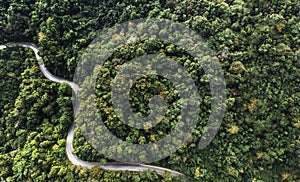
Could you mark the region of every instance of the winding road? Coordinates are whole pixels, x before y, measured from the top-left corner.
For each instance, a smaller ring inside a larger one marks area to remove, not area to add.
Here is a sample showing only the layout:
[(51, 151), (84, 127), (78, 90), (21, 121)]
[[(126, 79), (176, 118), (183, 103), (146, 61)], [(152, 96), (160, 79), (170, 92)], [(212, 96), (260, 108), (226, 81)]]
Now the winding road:
[[(72, 123), (72, 124), (69, 130), (66, 141), (66, 153), (68, 158), (72, 164), (91, 169), (94, 166), (99, 166), (105, 170), (120, 171), (142, 171), (149, 170), (154, 171), (161, 175), (162, 174), (169, 171), (172, 176), (185, 176), (184, 174), (165, 168), (154, 166), (142, 164), (119, 163), (117, 162), (109, 162), (105, 164), (102, 164), (98, 162), (92, 162), (84, 161), (80, 159), (74, 154), (73, 153), (73, 147), (72, 143), (74, 138), (75, 123)], [(70, 81), (56, 76), (51, 74), (46, 68), (44, 64), (43, 59), (38, 54), (38, 49), (35, 45), (28, 43), (11, 43), (4, 45), (0, 45), (0, 50), (6, 48), (19, 46), (29, 48), (33, 50), (34, 52), (40, 68), (45, 77), (52, 81), (59, 83), (66, 83), (71, 87), (75, 94), (77, 94), (79, 87), (74, 83)], [(76, 116), (76, 112), (75, 110), (75, 114)]]

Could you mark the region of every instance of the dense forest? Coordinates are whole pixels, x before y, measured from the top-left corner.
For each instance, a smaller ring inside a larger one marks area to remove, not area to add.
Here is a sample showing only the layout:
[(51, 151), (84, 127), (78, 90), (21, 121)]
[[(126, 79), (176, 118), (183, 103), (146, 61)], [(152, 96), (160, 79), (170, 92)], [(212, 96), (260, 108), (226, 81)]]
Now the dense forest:
[[(111, 104), (109, 83), (117, 76), (119, 66), (139, 56), (149, 54), (162, 54), (177, 60), (191, 74), (201, 96), (199, 122), (195, 128), (189, 141), (170, 156), (150, 164), (171, 169), (185, 174), (189, 181), (250, 181), (254, 182), (273, 181), (300, 181), (300, 25), (300, 2), (296, 0), (269, 1), (265, 0), (153, 0), (149, 1), (141, 0), (118, 1), (74, 0), (8, 0), (0, 2), (0, 45), (12, 42), (30, 42), (37, 46), (48, 70), (55, 75), (72, 80), (78, 62), (85, 49), (97, 36), (99, 31), (127, 21), (143, 18), (151, 18), (166, 19), (181, 23), (198, 33), (210, 46), (215, 53), (222, 51), (226, 54), (215, 54), (222, 67), (226, 83), (226, 112), (220, 128), (216, 136), (206, 148), (199, 150), (198, 146), (201, 136), (205, 131), (211, 103), (209, 85), (201, 66), (186, 52), (173, 44), (152, 40), (125, 45), (115, 52), (105, 63), (99, 73), (96, 88), (98, 111), (102, 117), (107, 128), (126, 142), (141, 144), (156, 142), (168, 134), (180, 119), (177, 107), (168, 108), (165, 118), (152, 129), (136, 129), (125, 124), (117, 118)], [(0, 181), (182, 181), (182, 178), (173, 177), (168, 173), (161, 175), (151, 171), (138, 172), (120, 171), (116, 172), (103, 170), (99, 166), (89, 169), (74, 165), (67, 158), (65, 149), (68, 130), (74, 120), (74, 113), (72, 103), (72, 89), (66, 84), (59, 84), (46, 79), (40, 70), (32, 50), (20, 47), (0, 49)], [(167, 80), (158, 76), (154, 75), (140, 78), (131, 90), (130, 103), (133, 111), (145, 115), (149, 114), (149, 98), (157, 94), (165, 98), (168, 103), (176, 102), (179, 96), (173, 92), (175, 86)], [(84, 137), (78, 126), (75, 131), (74, 152), (81, 160), (100, 162), (104, 164), (112, 160), (96, 150)]]

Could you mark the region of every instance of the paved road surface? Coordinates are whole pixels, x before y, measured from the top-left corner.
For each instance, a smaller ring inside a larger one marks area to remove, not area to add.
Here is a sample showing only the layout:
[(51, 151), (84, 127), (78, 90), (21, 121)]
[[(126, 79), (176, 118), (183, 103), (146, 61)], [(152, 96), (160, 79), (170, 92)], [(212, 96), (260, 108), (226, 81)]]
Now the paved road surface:
[[(78, 165), (82, 167), (91, 168), (94, 166), (99, 166), (105, 170), (120, 171), (142, 171), (149, 170), (157, 172), (158, 174), (162, 174), (167, 171), (173, 176), (184, 176), (184, 174), (165, 168), (155, 166), (140, 164), (132, 164), (124, 163), (110, 162), (106, 164), (102, 164), (98, 162), (92, 162), (84, 161), (80, 159), (74, 154), (72, 153), (73, 149), (73, 145), (72, 144), (74, 137), (74, 135), (75, 123), (72, 123), (66, 140), (66, 151), (68, 159), (75, 165)], [(10, 47), (20, 46), (29, 48), (33, 50), (34, 52), (40, 68), (45, 77), (52, 81), (60, 83), (66, 83), (71, 87), (75, 94), (78, 92), (79, 87), (74, 83), (70, 81), (56, 76), (51, 74), (46, 68), (44, 64), (43, 60), (38, 54), (38, 49), (35, 45), (28, 43), (11, 43), (4, 45), (0, 45), (0, 50), (3, 49)]]

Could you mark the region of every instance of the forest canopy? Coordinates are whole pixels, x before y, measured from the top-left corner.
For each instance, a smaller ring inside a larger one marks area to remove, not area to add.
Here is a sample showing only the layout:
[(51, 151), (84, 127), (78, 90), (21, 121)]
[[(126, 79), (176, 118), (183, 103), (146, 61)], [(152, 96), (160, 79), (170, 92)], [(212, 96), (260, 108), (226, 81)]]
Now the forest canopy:
[[(202, 68), (190, 55), (179, 47), (159, 41), (149, 40), (123, 46), (107, 60), (99, 73), (96, 87), (97, 101), (99, 111), (107, 128), (124, 141), (131, 143), (142, 144), (155, 142), (167, 135), (181, 118), (176, 107), (170, 107), (167, 114), (160, 124), (149, 130), (140, 130), (128, 126), (115, 116), (110, 99), (110, 82), (116, 76), (121, 65), (139, 56), (149, 54), (162, 54), (173, 58), (185, 67), (192, 76), (201, 96), (200, 113), (198, 117), (199, 122), (195, 128), (189, 141), (170, 156), (150, 164), (168, 168), (182, 173), (196, 181), (296, 181), (300, 179), (300, 60), (300, 2), (295, 0), (270, 1), (262, 0), (188, 0), (119, 1), (111, 0), (106, 1), (60, 0), (26, 0), (20, 1), (8, 0), (0, 2), (0, 45), (12, 42), (30, 42), (37, 46), (48, 70), (55, 75), (72, 80), (78, 62), (86, 47), (96, 38), (99, 31), (127, 21), (143, 18), (151, 18), (166, 19), (183, 24), (199, 34), (210, 46), (221, 65), (226, 83), (226, 112), (220, 128), (216, 136), (206, 148), (199, 150), (198, 143), (205, 130), (206, 121), (209, 116), (211, 97), (208, 81)], [(0, 181), (183, 181), (168, 174), (160, 175), (152, 171), (138, 172), (120, 172), (106, 171), (97, 166), (89, 169), (74, 165), (67, 158), (65, 149), (68, 130), (74, 119), (72, 101), (72, 89), (66, 84), (58, 84), (47, 79), (41, 72), (34, 56), (34, 52), (27, 48), (16, 47), (0, 50)], [(165, 98), (170, 105), (180, 97), (174, 93), (174, 86), (168, 80), (155, 75), (138, 79), (131, 91), (130, 102), (133, 111), (145, 115), (149, 114), (148, 99), (157, 94)], [(83, 136), (79, 128), (75, 128), (74, 152), (80, 159), (105, 163), (113, 161), (92, 147)]]

